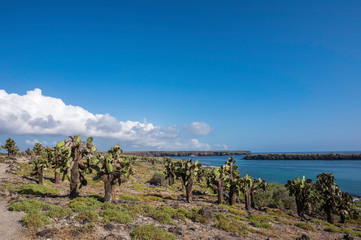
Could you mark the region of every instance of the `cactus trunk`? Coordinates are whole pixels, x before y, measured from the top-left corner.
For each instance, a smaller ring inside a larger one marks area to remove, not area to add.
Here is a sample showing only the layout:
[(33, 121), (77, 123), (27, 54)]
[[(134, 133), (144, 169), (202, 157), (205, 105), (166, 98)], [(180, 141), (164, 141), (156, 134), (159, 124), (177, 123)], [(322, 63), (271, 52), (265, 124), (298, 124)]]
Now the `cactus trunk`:
[(298, 199), (300, 198), (296, 196), (296, 203), (298, 216), (302, 218), (303, 220), (304, 218), (304, 205), (300, 199)]
[(39, 170), (38, 177), (38, 183), (39, 185), (43, 185), (44, 179), (43, 170), (42, 166)]
[(250, 198), (250, 202), (251, 208), (255, 209), (255, 191), (253, 191), (255, 190), (251, 191)]
[(246, 210), (250, 210), (251, 208), (251, 190), (249, 186), (247, 184), (245, 194), (245, 206)]
[(329, 206), (325, 208), (327, 216), (327, 221), (332, 224), (334, 223), (334, 220), (333, 211), (332, 207)]
[(229, 198), (229, 205), (234, 205), (236, 202), (236, 192), (233, 186), (230, 187)]
[(191, 202), (192, 200), (192, 188), (193, 182), (190, 180), (188, 184), (186, 186), (186, 198), (187, 202)]
[(217, 203), (220, 204), (222, 204), (223, 200), (223, 194), (224, 182), (221, 180), (219, 180), (218, 183), (218, 199)]
[(170, 175), (169, 177), (168, 175), (169, 182), (169, 186), (172, 186), (174, 182), (174, 179), (172, 175)]
[(115, 183), (111, 185), (111, 191), (112, 199), (114, 200), (115, 199), (115, 195), (116, 189)]
[(76, 156), (73, 166), (71, 170), (71, 174), (70, 191), (70, 198), (74, 198), (78, 197), (79, 193), (79, 176), (80, 178), (79, 169), (79, 165), (80, 155), (78, 154), (74, 155)]
[(60, 173), (56, 172), (55, 173), (55, 184), (60, 184)]
[(111, 202), (113, 198), (112, 193), (112, 186), (110, 181), (105, 181), (104, 184), (105, 195), (104, 200), (105, 202), (109, 202), (109, 203)]

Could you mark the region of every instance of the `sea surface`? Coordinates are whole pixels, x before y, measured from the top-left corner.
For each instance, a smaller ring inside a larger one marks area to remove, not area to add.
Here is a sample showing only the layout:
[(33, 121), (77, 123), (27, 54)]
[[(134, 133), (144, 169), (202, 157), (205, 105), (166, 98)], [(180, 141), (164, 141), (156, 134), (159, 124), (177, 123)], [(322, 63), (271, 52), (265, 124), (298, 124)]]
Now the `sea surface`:
[[(332, 172), (336, 179), (335, 182), (340, 186), (342, 191), (347, 192), (355, 196), (361, 197), (361, 160), (312, 160), (242, 160), (244, 156), (240, 155), (238, 156), (234, 156), (237, 165), (239, 165), (239, 170), (242, 176), (248, 174), (255, 178), (259, 178), (267, 180), (268, 183), (278, 183), (283, 184), (287, 183), (287, 180), (293, 180), (296, 176), (301, 178), (304, 176), (313, 180), (317, 180), (317, 175), (323, 172), (327, 173)], [(198, 157), (192, 157), (193, 161), (197, 160), (201, 163), (208, 166), (222, 166), (229, 156), (200, 156)], [(179, 159), (184, 157), (174, 157), (172, 158)], [(187, 159), (190, 157), (185, 157), (183, 158)]]

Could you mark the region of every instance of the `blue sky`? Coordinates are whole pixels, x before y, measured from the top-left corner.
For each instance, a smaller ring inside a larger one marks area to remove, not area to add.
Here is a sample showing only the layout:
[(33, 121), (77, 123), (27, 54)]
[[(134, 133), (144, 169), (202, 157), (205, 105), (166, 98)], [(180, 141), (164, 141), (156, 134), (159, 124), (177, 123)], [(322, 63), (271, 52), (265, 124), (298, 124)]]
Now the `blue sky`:
[[(93, 133), (100, 149), (104, 150), (119, 142), (125, 150), (235, 149), (258, 151), (332, 151), (361, 150), (361, 1), (340, 1), (150, 1), (76, 1), (61, 1), (14, 1), (3, 3), (0, 9), (0, 88), (5, 91), (0, 107), (0, 143), (13, 136), (23, 150), (36, 140), (50, 144), (64, 139), (66, 134)], [(59, 99), (67, 106), (64, 114), (60, 115), (62, 105), (50, 105), (46, 109), (44, 101)], [(79, 118), (69, 105), (81, 107), (86, 112)], [(42, 101), (28, 105), (29, 96), (42, 97)], [(50, 131), (48, 115), (58, 130)], [(28, 113), (26, 118), (19, 117), (24, 111)], [(12, 97), (16, 97), (15, 105)]]

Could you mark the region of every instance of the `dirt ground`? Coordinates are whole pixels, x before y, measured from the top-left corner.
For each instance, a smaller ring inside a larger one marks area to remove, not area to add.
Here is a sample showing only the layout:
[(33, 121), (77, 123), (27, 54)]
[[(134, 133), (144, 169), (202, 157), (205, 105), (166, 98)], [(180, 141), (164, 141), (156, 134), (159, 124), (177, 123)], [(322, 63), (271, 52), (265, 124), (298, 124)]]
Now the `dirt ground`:
[[(6, 201), (2, 201), (2, 199), (0, 199), (0, 239), (3, 240), (15, 240), (24, 239), (24, 238), (21, 233), (23, 229), (23, 228), (20, 222), (19, 222), (21, 218), (25, 215), (25, 213), (12, 211), (7, 210), (8, 202)], [(8, 164), (1, 164), (0, 162), (0, 179), (8, 177), (6, 173), (5, 173), (7, 165)]]

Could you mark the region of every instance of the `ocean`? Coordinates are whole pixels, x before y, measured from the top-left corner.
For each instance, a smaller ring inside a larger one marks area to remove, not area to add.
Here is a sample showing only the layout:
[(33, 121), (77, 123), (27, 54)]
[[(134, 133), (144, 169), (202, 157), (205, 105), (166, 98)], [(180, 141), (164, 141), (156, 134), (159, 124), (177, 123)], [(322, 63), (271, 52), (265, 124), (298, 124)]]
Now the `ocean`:
[[(317, 175), (323, 172), (327, 173), (332, 172), (336, 179), (335, 182), (340, 186), (341, 190), (355, 196), (361, 197), (361, 161), (353, 160), (345, 160), (341, 161), (333, 160), (258, 160), (242, 160), (244, 156), (240, 155), (238, 156), (234, 156), (237, 165), (239, 165), (239, 170), (242, 176), (248, 174), (255, 178), (260, 178), (265, 180), (269, 183), (278, 183), (283, 184), (287, 183), (287, 180), (292, 180), (296, 177), (303, 177), (310, 178), (315, 182), (317, 179)], [(229, 156), (200, 156), (198, 157), (192, 157), (193, 161), (197, 160), (201, 163), (208, 166), (222, 166)], [(183, 157), (172, 157), (178, 159)], [(185, 157), (183, 158), (187, 159), (190, 157)]]

